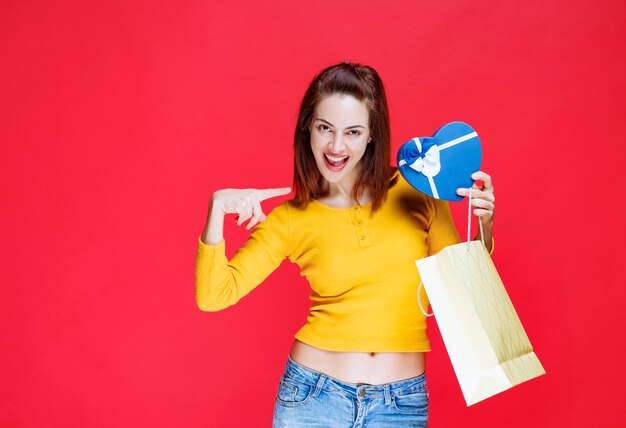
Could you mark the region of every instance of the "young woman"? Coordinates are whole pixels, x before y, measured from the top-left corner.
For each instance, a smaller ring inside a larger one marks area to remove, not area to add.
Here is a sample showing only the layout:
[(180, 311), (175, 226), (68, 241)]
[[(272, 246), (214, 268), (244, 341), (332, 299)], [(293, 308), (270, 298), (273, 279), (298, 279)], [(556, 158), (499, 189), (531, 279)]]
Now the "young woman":
[[(390, 165), (391, 148), (388, 109), (383, 84), (375, 70), (367, 66), (343, 63), (325, 69), (315, 77), (304, 95), (295, 132), (294, 198), (277, 207), (266, 217), (261, 208), (262, 200), (288, 194), (291, 188), (269, 189), (226, 189), (215, 192), (211, 200), (206, 226), (199, 240), (196, 264), (196, 296), (199, 307), (206, 311), (217, 311), (234, 304), (259, 284), (287, 257), (299, 266), (311, 285), (312, 304), (307, 322), (296, 334), (277, 392), (273, 423), (275, 427), (376, 427), (427, 426), (428, 398), (425, 375), (425, 354), (430, 348), (426, 332), (426, 321), (417, 303), (416, 292), (420, 279), (414, 262), (460, 241), (446, 202), (419, 193), (406, 183)], [(491, 178), (479, 170), (471, 177), (484, 183), (473, 192), (474, 215), (482, 216), (485, 241), (491, 247), (495, 203)], [(223, 223), (226, 214), (236, 214), (238, 226), (249, 220), (247, 229), (256, 226), (245, 245), (228, 262), (224, 250)], [(458, 194), (467, 196), (470, 189), (459, 189)], [(421, 301), (427, 303), (427, 296), (422, 294)]]

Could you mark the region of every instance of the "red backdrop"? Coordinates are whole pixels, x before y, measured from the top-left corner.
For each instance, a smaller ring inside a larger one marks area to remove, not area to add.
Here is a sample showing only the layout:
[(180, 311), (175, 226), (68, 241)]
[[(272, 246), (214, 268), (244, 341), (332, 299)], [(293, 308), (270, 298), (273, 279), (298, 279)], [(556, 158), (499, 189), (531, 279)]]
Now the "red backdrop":
[[(195, 306), (193, 276), (196, 241), (202, 230), (211, 193), (222, 187), (290, 186), (292, 175), (291, 138), (300, 97), (316, 71), (344, 59), (374, 65), (387, 85), (395, 150), (410, 137), (430, 134), (442, 124), (456, 119), (470, 123), (482, 136), (485, 170), (493, 175), (497, 199), (495, 262), (547, 374), (467, 409), (434, 321), (428, 326), (434, 349), (428, 356), (432, 427), (616, 426), (626, 418), (623, 394), (624, 277), (620, 192), (626, 183), (620, 174), (625, 159), (622, 126), (626, 111), (626, 4), (622, 1), (535, 1), (479, 2), (467, 0), (428, 2), (253, 2), (161, 1), (5, 1), (0, 8), (0, 129), (1, 229), (0, 326), (0, 427), (269, 426), (278, 382), (295, 332), (305, 321), (309, 303), (307, 286), (294, 265), (286, 263), (237, 305), (219, 313), (203, 313)], [(228, 254), (244, 241), (246, 233), (227, 222)], [(465, 202), (452, 207), (463, 237)]]

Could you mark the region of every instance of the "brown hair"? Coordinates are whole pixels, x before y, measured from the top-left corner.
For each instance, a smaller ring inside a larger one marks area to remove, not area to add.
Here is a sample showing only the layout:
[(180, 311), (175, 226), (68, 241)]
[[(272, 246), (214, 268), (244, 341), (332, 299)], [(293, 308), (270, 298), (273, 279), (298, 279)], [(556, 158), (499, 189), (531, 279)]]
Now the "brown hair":
[(325, 97), (336, 94), (350, 95), (367, 105), (369, 113), (369, 124), (371, 140), (361, 160), (363, 173), (358, 177), (353, 190), (353, 198), (357, 201), (367, 187), (371, 193), (373, 210), (378, 209), (385, 198), (388, 190), (398, 179), (392, 179), (395, 169), (390, 166), (391, 149), (389, 116), (385, 91), (378, 73), (372, 67), (350, 63), (342, 63), (326, 68), (317, 74), (305, 92), (300, 108), (294, 136), (294, 150), (295, 154), (294, 175), (295, 204), (303, 208), (313, 199), (323, 196), (321, 188), (323, 178), (316, 164), (310, 143), (309, 125), (316, 106)]

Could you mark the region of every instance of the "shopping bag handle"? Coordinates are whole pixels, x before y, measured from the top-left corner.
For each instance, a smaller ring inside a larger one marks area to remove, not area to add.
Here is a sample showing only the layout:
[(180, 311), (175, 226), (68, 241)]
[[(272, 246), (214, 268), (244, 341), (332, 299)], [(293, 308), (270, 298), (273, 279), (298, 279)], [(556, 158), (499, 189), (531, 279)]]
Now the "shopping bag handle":
[[(468, 224), (467, 241), (468, 245), (467, 246), (467, 250), (469, 251), (471, 239), (471, 217), (472, 203), (471, 205), (472, 199), (472, 194), (475, 189), (471, 188), (469, 190), (468, 213)], [(484, 235), (483, 231), (482, 218), (481, 216), (477, 216), (480, 232), (482, 245), (486, 248), (484, 240)]]
[(421, 289), (423, 286), (423, 281), (420, 280), (420, 281), (417, 292), (417, 299), (419, 307), (424, 316), (428, 317), (432, 317), (434, 314), (432, 311), (429, 315), (429, 313), (427, 313), (422, 304), (420, 297), (420, 293)]
[[(472, 203), (471, 205), (472, 198), (472, 194), (475, 189), (471, 188), (469, 190), (468, 213), (468, 218), (467, 247), (468, 252), (470, 248), (471, 236), (471, 223)], [(423, 286), (423, 281), (420, 281), (417, 292), (417, 299), (419, 307), (424, 316), (431, 317), (435, 314), (432, 312), (429, 314), (424, 308), (421, 301), (420, 296), (421, 289)], [(486, 248), (484, 240), (484, 234), (483, 232), (482, 217), (477, 215), (480, 232), (482, 245)]]

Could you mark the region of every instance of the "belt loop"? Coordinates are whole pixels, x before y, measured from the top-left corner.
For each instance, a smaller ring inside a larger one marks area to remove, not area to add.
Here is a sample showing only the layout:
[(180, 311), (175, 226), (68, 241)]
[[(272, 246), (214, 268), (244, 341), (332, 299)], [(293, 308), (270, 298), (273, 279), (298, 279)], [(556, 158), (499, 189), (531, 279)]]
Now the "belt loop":
[(391, 404), (391, 399), (390, 386), (387, 384), (388, 385), (384, 385), (384, 389), (385, 405), (387, 405)]
[(317, 397), (318, 396), (327, 377), (325, 375), (321, 374), (316, 384), (316, 385), (315, 389), (313, 393), (313, 397)]

